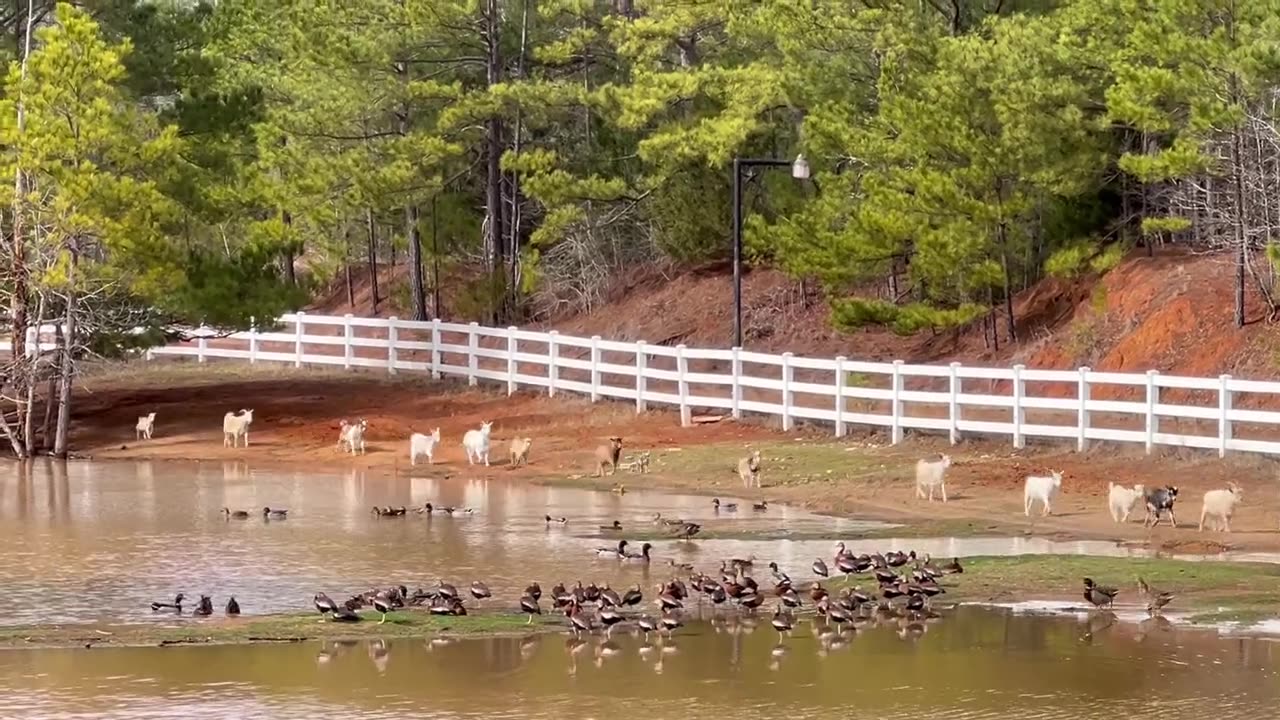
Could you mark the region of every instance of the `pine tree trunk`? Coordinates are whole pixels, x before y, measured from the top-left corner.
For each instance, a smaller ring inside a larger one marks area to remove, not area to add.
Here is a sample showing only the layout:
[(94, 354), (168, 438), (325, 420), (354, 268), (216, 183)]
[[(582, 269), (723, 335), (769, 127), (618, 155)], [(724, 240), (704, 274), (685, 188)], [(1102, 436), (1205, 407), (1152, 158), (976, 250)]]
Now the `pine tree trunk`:
[[(505, 226), (503, 219), (501, 157), (503, 150), (503, 125), (500, 117), (494, 116), (486, 120), (486, 203), (487, 225), (486, 246), (487, 269), (494, 281), (498, 281), (498, 273), (505, 273)], [(487, 84), (491, 87), (502, 81), (502, 61), (500, 39), (500, 19), (499, 0), (486, 0), (486, 28), (485, 35), (487, 55)], [(496, 323), (501, 317), (501, 299), (494, 292), (490, 297), (494, 301), (490, 319)]]
[(35, 388), (37, 380), (36, 376), (39, 365), (40, 341), (40, 330), (44, 322), (45, 299), (42, 293), (37, 304), (37, 311), (35, 321), (36, 332), (35, 334), (34, 361), (26, 363), (28, 375), (26, 381), (26, 398), (19, 415), (20, 419), (23, 424), (22, 437), (26, 444), (27, 456), (35, 455), (34, 412)]
[(376, 316), (380, 300), (376, 245), (376, 230), (372, 208), (366, 208), (366, 217), (368, 248), (367, 249), (371, 291), (372, 313)]
[[(290, 286), (296, 286), (297, 280), (294, 265), (295, 259), (295, 255), (292, 249), (286, 249), (283, 254), (282, 262), (285, 282)], [(292, 224), (291, 212), (282, 209), (281, 214), (282, 222), (286, 230), (290, 229)]]
[(405, 233), (408, 245), (409, 268), (413, 318), (417, 321), (425, 321), (430, 319), (427, 312), (423, 274), (422, 249), (419, 228), (419, 210), (417, 205), (409, 204), (405, 209)]
[(68, 453), (69, 435), (69, 426), (72, 402), (73, 354), (77, 334), (76, 319), (76, 310), (77, 296), (73, 286), (76, 280), (77, 252), (73, 249), (70, 253), (70, 258), (67, 272), (69, 288), (66, 295), (65, 332), (60, 359), (58, 396), (58, 413), (53, 453), (55, 457), (65, 459)]

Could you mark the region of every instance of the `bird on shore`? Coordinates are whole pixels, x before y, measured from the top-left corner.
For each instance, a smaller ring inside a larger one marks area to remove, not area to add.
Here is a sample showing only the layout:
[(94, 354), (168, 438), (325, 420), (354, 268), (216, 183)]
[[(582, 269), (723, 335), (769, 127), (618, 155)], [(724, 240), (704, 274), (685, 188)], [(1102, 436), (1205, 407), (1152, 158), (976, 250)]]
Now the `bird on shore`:
[(232, 511), (225, 506), (222, 510), (227, 519), (248, 519), (250, 516), (250, 512), (243, 510)]
[(1120, 592), (1117, 588), (1102, 586), (1096, 584), (1091, 578), (1085, 577), (1083, 580), (1084, 588), (1083, 597), (1097, 608), (1112, 606), (1115, 596)]
[(182, 610), (182, 604), (185, 598), (184, 593), (178, 593), (175, 597), (173, 603), (157, 602), (151, 602), (151, 609), (155, 612), (163, 610), (173, 610), (180, 614)]
[(524, 594), (532, 598), (536, 601), (540, 599), (542, 595), (542, 590), (538, 582), (533, 582), (524, 590)]
[(288, 509), (273, 509), (269, 507), (263, 507), (263, 517), (267, 519), (286, 519), (288, 513)]
[(322, 614), (336, 612), (339, 606), (326, 594), (322, 592), (316, 594), (312, 600), (317, 610)]
[(951, 562), (943, 564), (940, 568), (943, 573), (950, 574), (960, 574), (964, 572), (964, 570), (958, 558), (953, 558)]
[(333, 622), (358, 622), (363, 619), (353, 610), (345, 606), (335, 606), (331, 619)]
[(829, 575), (829, 571), (825, 562), (820, 558), (815, 560), (811, 567), (814, 574), (820, 577), (827, 578)]
[(767, 511), (768, 507), (768, 501), (763, 501), (759, 503), (753, 503), (752, 506), (753, 510), (760, 512)]
[(241, 611), (240, 607), (234, 596), (231, 596), (226, 604), (225, 611), (226, 615), (231, 616), (236, 616), (240, 615)]
[(378, 624), (384, 624), (386, 620), (386, 616), (394, 609), (388, 597), (381, 593), (379, 593), (372, 598), (372, 604), (375, 610), (381, 614), (381, 618)]
[(1147, 584), (1143, 578), (1138, 577), (1137, 580), (1140, 595), (1146, 602), (1148, 614), (1153, 616), (1158, 614), (1175, 596), (1171, 593), (1158, 591)]
[(527, 593), (521, 597), (519, 602), (521, 611), (529, 616), (526, 624), (531, 624), (534, 615), (541, 615), (542, 611), (537, 599)]
[(491, 591), (485, 583), (479, 581), (475, 581), (471, 584), (470, 593), (475, 600), (481, 600), (492, 596)]
[(210, 616), (213, 612), (213, 607), (210, 596), (202, 594), (196, 608), (193, 612), (194, 615), (201, 616)]

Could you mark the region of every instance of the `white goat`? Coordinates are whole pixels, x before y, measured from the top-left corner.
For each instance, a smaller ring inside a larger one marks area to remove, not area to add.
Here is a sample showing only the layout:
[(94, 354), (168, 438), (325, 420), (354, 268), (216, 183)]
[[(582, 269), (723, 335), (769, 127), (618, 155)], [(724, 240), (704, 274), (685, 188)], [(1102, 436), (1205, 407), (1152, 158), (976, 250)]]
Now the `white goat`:
[(1145, 490), (1144, 485), (1138, 484), (1130, 488), (1114, 483), (1109, 483), (1109, 488), (1108, 506), (1114, 522), (1121, 523), (1127, 522), (1136, 503), (1144, 497)]
[(1042, 515), (1049, 515), (1051, 511), (1051, 498), (1061, 489), (1062, 475), (1060, 471), (1052, 471), (1051, 475), (1047, 476), (1031, 475), (1026, 478), (1024, 489), (1024, 511), (1026, 516), (1030, 517), (1032, 504), (1036, 501), (1040, 501), (1043, 506)]
[(926, 498), (925, 489), (928, 489), (927, 500), (932, 502), (935, 489), (940, 489), (942, 502), (947, 502), (947, 498), (945, 486), (945, 474), (951, 463), (951, 458), (944, 454), (934, 459), (922, 459), (917, 462), (916, 469), (916, 495), (920, 498)]
[(135, 429), (136, 434), (134, 439), (139, 440), (144, 438), (150, 440), (152, 437), (156, 412), (152, 412), (147, 415), (138, 417)]
[(474, 464), (483, 460), (484, 465), (489, 466), (490, 434), (492, 422), (482, 422), (480, 430), (469, 430), (464, 434), (463, 443), (469, 464)]
[(430, 434), (412, 433), (410, 440), (410, 455), (411, 465), (416, 465), (417, 458), (421, 455), (425, 455), (430, 464), (434, 464), (434, 448), (440, 441), (441, 438), (439, 426)]
[(223, 424), (224, 446), (237, 447), (239, 439), (243, 438), (245, 447), (249, 447), (249, 427), (253, 419), (253, 409), (242, 409), (239, 414), (229, 412), (225, 414)]
[(1204, 495), (1199, 530), (1204, 531), (1206, 517), (1212, 517), (1216, 526), (1220, 521), (1221, 529), (1225, 532), (1230, 532), (1230, 519), (1233, 513), (1234, 507), (1242, 501), (1243, 495), (1241, 488), (1235, 482), (1228, 482), (1228, 489), (1218, 489), (1207, 491)]
[(745, 488), (749, 488), (753, 486), (760, 488), (760, 482), (761, 455), (759, 450), (754, 450), (751, 454), (740, 459), (738, 463), (738, 472)]
[(362, 418), (355, 423), (348, 423), (345, 419), (341, 421), (340, 427), (339, 448), (344, 444), (352, 455), (357, 454), (357, 449), (360, 454), (365, 454), (365, 446), (364, 437), (368, 425), (366, 420)]

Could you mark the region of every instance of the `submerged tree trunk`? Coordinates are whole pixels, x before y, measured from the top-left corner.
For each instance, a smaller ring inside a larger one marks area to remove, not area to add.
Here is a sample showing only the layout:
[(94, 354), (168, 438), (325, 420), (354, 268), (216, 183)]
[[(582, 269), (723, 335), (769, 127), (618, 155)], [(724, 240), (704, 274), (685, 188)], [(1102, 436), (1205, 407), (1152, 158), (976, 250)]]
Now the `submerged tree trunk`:
[(40, 362), (40, 331), (44, 322), (45, 304), (45, 299), (42, 294), (37, 304), (37, 311), (35, 321), (36, 328), (34, 346), (31, 350), (33, 357), (31, 362), (26, 363), (28, 375), (26, 379), (26, 398), (19, 414), (20, 421), (23, 423), (22, 436), (26, 444), (27, 456), (35, 455), (34, 410), (35, 391), (37, 383), (37, 373)]
[(58, 414), (53, 453), (56, 457), (66, 459), (68, 452), (72, 384), (74, 365), (73, 353), (77, 335), (76, 317), (77, 294), (73, 286), (76, 281), (77, 250), (71, 249), (67, 272), (68, 286), (64, 321), (65, 331), (59, 362)]

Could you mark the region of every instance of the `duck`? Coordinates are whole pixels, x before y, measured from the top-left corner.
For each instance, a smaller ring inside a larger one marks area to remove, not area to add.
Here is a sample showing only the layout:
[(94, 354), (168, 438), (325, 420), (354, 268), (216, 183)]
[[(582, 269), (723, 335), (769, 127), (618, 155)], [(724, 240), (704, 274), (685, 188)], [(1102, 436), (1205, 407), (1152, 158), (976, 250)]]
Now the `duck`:
[(335, 606), (331, 619), (331, 621), (338, 622), (358, 622), (363, 619), (352, 609), (345, 606)]
[(719, 498), (714, 498), (712, 503), (716, 512), (722, 511), (731, 513), (736, 512), (738, 507), (737, 503), (724, 503), (722, 504)]
[(598, 620), (605, 626), (606, 630), (605, 634), (607, 638), (611, 637), (612, 630), (615, 625), (626, 619), (615, 607), (602, 607), (597, 612)]
[(213, 611), (213, 607), (210, 596), (202, 594), (196, 608), (193, 612), (194, 615), (206, 617), (212, 615)]
[(599, 526), (600, 530), (608, 532), (617, 532), (623, 530), (622, 524), (618, 520), (614, 520), (611, 525), (603, 525)]
[(526, 624), (531, 624), (534, 615), (541, 615), (542, 611), (537, 599), (527, 593), (522, 595), (519, 601), (521, 612), (528, 615), (528, 619)]
[(248, 519), (250, 516), (250, 512), (243, 510), (232, 511), (225, 507), (222, 510), (227, 519)]
[(269, 507), (263, 507), (263, 517), (267, 519), (286, 519), (288, 513), (288, 509), (273, 509)]
[(772, 576), (778, 585), (790, 585), (791, 581), (790, 577), (784, 572), (782, 572), (776, 562), (771, 561), (768, 567), (770, 568)]
[(458, 599), (459, 593), (455, 585), (445, 583), (442, 579), (438, 579), (437, 582), (436, 594), (453, 600)]
[(336, 612), (339, 606), (326, 594), (322, 592), (314, 595), (313, 602), (317, 610), (322, 614)]
[(810, 587), (809, 592), (811, 599), (816, 603), (828, 597), (829, 595), (828, 591), (818, 582), (814, 582)]
[(433, 615), (464, 616), (468, 614), (461, 600), (455, 597), (440, 596), (432, 602), (428, 608), (429, 613)]
[(612, 548), (606, 547), (600, 547), (596, 549), (596, 556), (606, 558), (621, 558), (625, 556), (625, 551), (628, 541), (624, 539), (618, 542), (617, 546)]
[(783, 611), (781, 603), (775, 608), (775, 612), (770, 622), (771, 626), (779, 633), (779, 642), (783, 641), (783, 633), (791, 631), (793, 627), (793, 622), (790, 616)]
[(829, 575), (828, 565), (820, 558), (815, 560), (811, 567), (812, 571), (815, 575), (826, 579)]
[(674, 536), (681, 537), (686, 540), (690, 539), (701, 531), (702, 528), (700, 524), (691, 522), (684, 522), (675, 530)]
[(764, 597), (756, 592), (748, 592), (740, 595), (737, 600), (740, 606), (748, 610), (754, 611), (763, 605)]
[(180, 614), (182, 610), (182, 604), (185, 598), (184, 593), (178, 593), (175, 597), (172, 603), (156, 602), (151, 602), (151, 609), (155, 612), (163, 610), (173, 610)]
[(228, 601), (225, 607), (225, 613), (229, 616), (236, 616), (240, 615), (241, 611), (240, 607), (234, 596), (231, 596)]
[(622, 602), (621, 598), (616, 591), (613, 590), (607, 582), (605, 587), (599, 591), (599, 599), (602, 606), (617, 607), (621, 606)]
[(665, 610), (662, 614), (660, 621), (661, 627), (666, 631), (669, 637), (677, 628), (682, 626), (683, 624), (678, 615), (673, 610)]
[(566, 614), (570, 622), (571, 629), (576, 637), (583, 633), (591, 633), (592, 627), (589, 618), (585, 616), (581, 613), (581, 607), (575, 603), (570, 605), (566, 612)]
[(754, 511), (761, 512), (768, 510), (768, 501), (760, 501), (762, 502), (752, 504), (752, 508)]
[(433, 514), (435, 508), (432, 503), (428, 502), (421, 508), (416, 508), (415, 512), (419, 514)]
[(524, 594), (532, 598), (536, 601), (540, 599), (542, 595), (542, 590), (538, 582), (533, 582), (524, 590)]
[(627, 490), (624, 484), (619, 483), (615, 485), (610, 489), (613, 494), (622, 495), (626, 494)]
[(632, 607), (640, 604), (644, 598), (640, 587), (638, 584), (631, 589), (625, 592), (620, 599), (620, 604), (625, 606)]
[(788, 587), (786, 590), (778, 594), (781, 603), (789, 608), (799, 608), (802, 604), (802, 600), (793, 588)]
[(478, 600), (489, 598), (492, 596), (491, 591), (485, 583), (478, 581), (474, 581), (471, 585), (469, 590), (472, 597)]
[(1147, 608), (1148, 614), (1154, 616), (1158, 614), (1175, 596), (1171, 593), (1158, 591), (1147, 584), (1143, 578), (1139, 577), (1137, 579), (1140, 594), (1147, 602)]
[(884, 557), (885, 563), (890, 567), (900, 567), (916, 559), (916, 554), (913, 550), (908, 553), (896, 552), (889, 552)]
[(621, 559), (627, 562), (650, 563), (650, 551), (652, 547), (650, 543), (646, 542), (642, 544), (640, 553), (625, 553), (621, 555)]
[(951, 561), (940, 566), (940, 570), (944, 573), (949, 574), (960, 574), (964, 572), (964, 570), (958, 558), (953, 558)]
[(1097, 585), (1091, 578), (1085, 577), (1083, 580), (1084, 588), (1083, 597), (1097, 608), (1112, 606), (1115, 596), (1119, 593), (1119, 589)]
[(667, 586), (660, 584), (656, 586), (658, 594), (654, 602), (664, 610), (680, 609), (684, 606), (682, 600), (675, 596)]
[(375, 610), (381, 614), (381, 618), (378, 624), (380, 625), (385, 623), (387, 614), (393, 611), (393, 606), (388, 598), (384, 594), (380, 593), (372, 597), (372, 604)]
[(557, 524), (567, 524), (568, 520), (566, 517), (553, 517), (549, 515), (545, 515), (545, 523), (548, 524), (556, 523)]
[(636, 627), (642, 632), (647, 642), (649, 633), (654, 632), (659, 630), (660, 624), (652, 617), (648, 615), (643, 615), (636, 620)]

